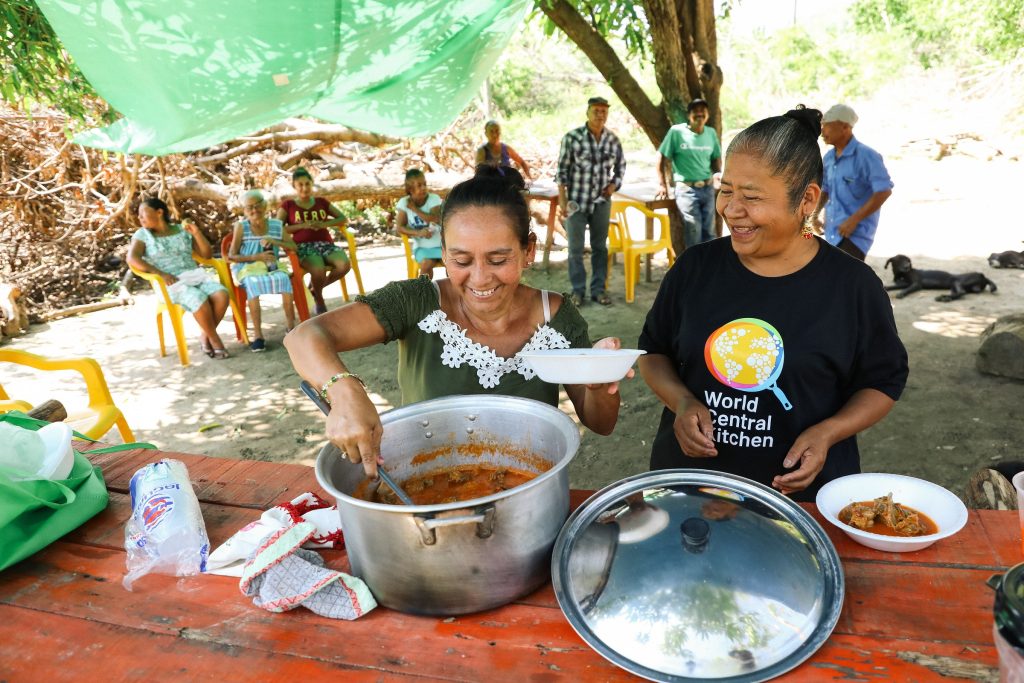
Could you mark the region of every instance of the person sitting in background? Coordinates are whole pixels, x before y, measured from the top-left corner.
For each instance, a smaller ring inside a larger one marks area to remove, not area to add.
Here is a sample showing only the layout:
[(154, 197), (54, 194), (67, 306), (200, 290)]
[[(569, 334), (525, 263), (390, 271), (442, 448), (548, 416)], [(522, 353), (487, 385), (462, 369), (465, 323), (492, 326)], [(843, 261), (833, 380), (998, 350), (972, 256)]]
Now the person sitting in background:
[(501, 135), (501, 126), (496, 120), (489, 120), (485, 125), (485, 135), (487, 142), (477, 149), (475, 163), (476, 167), (487, 166), (498, 169), (504, 175), (511, 172), (517, 175), (521, 175), (512, 165), (513, 161), (517, 164), (526, 180), (533, 180), (528, 165), (514, 149), (500, 141)]
[(156, 274), (164, 280), (172, 303), (180, 305), (192, 314), (201, 328), (201, 348), (207, 356), (217, 359), (227, 358), (228, 354), (216, 328), (224, 316), (230, 302), (227, 290), (197, 264), (193, 257), (211, 258), (212, 252), (211, 245), (195, 223), (186, 218), (181, 224), (169, 223), (169, 209), (163, 201), (157, 198), (143, 200), (138, 210), (138, 218), (142, 227), (133, 234), (127, 256), (128, 264), (137, 271)]
[[(495, 394), (531, 398), (557, 407), (560, 387), (541, 381), (519, 353), (524, 350), (591, 347), (587, 323), (569, 299), (522, 284), (523, 271), (534, 261), (537, 236), (530, 231), (530, 217), (524, 196), (500, 179), (481, 175), (454, 186), (445, 203), (442, 217), (443, 258), (449, 277), (434, 282), (425, 278), (397, 281), (325, 315), (301, 323), (284, 341), (297, 373), (320, 391), (333, 407), (327, 418), (326, 435), (352, 462), (361, 462), (372, 478), (380, 461), (381, 422), (361, 380), (347, 369), (338, 353), (398, 340), (397, 374), (403, 404), (456, 394)], [(582, 424), (601, 435), (611, 433), (619, 413), (618, 383), (589, 386), (571, 385), (564, 387)], [(619, 339), (607, 338), (594, 345), (603, 348), (620, 348)]]
[(421, 170), (416, 168), (407, 170), (404, 183), (406, 194), (396, 204), (396, 228), (398, 232), (412, 238), (413, 248), (413, 258), (418, 264), (421, 274), (432, 279), (434, 267), (441, 263), (442, 247), (440, 220), (443, 202), (438, 195), (428, 192), (425, 176)]
[(230, 250), (226, 256), (236, 280), (245, 290), (255, 338), (250, 343), (250, 351), (260, 352), (266, 349), (261, 323), (261, 308), (259, 298), (264, 295), (281, 295), (287, 332), (295, 326), (295, 315), (293, 303), (293, 291), (289, 274), (278, 267), (279, 249), (296, 250), (296, 243), (283, 236), (283, 224), (280, 220), (267, 218), (265, 198), (259, 190), (253, 189), (243, 194), (242, 205), (245, 218), (235, 224)]
[(907, 353), (898, 335), (889, 298), (874, 270), (812, 235), (811, 218), (821, 193), (822, 165), (818, 144), (820, 112), (801, 108), (757, 122), (736, 136), (727, 151), (717, 207), (730, 231), (730, 237), (688, 247), (664, 279), (640, 336), (639, 347), (649, 353), (639, 359), (640, 374), (665, 406), (651, 451), (651, 468), (706, 468), (737, 474), (771, 486), (802, 501), (812, 501), (823, 483), (861, 470), (856, 434), (884, 418), (901, 394), (908, 376)]
[(297, 195), (296, 199), (283, 201), (276, 218), (284, 223), (286, 231), (297, 245), (297, 252), (301, 266), (310, 276), (310, 290), (315, 303), (315, 314), (321, 314), (327, 310), (323, 295), (324, 287), (340, 280), (349, 272), (351, 266), (346, 251), (335, 244), (328, 228), (344, 229), (346, 220), (339, 210), (324, 198), (313, 198), (313, 179), (305, 168), (299, 167), (292, 173), (292, 183)]

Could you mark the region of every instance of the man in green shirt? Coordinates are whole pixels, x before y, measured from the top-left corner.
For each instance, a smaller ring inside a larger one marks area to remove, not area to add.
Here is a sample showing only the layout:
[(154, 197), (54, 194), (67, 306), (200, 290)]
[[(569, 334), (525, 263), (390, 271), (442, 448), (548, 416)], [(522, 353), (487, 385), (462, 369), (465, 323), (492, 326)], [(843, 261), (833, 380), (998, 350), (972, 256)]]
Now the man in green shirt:
[(668, 197), (668, 177), (673, 179), (676, 204), (683, 218), (685, 227), (685, 246), (689, 247), (714, 238), (715, 193), (713, 186), (713, 178), (721, 169), (721, 150), (718, 135), (714, 129), (705, 125), (709, 116), (708, 103), (702, 99), (693, 99), (688, 106), (688, 123), (672, 126), (659, 148), (660, 155), (659, 170), (660, 191), (656, 197), (660, 199)]

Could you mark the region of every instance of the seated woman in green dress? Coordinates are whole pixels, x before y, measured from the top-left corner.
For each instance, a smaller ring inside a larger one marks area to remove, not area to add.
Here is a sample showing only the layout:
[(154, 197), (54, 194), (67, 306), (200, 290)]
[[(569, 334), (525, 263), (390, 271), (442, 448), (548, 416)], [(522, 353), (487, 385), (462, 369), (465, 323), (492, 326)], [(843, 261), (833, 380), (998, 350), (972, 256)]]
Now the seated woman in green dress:
[(169, 223), (169, 209), (163, 201), (157, 198), (150, 198), (143, 201), (138, 210), (138, 218), (142, 227), (132, 235), (127, 258), (129, 265), (136, 270), (159, 275), (166, 283), (171, 301), (182, 306), (194, 316), (201, 329), (201, 345), (204, 352), (213, 359), (227, 358), (228, 354), (215, 328), (224, 316), (229, 304), (228, 292), (217, 280), (200, 268), (193, 258), (194, 254), (206, 259), (211, 257), (212, 249), (206, 238), (194, 223), (186, 219), (180, 225)]
[[(398, 380), (404, 404), (455, 394), (496, 394), (526, 397), (557, 405), (559, 387), (537, 379), (519, 351), (592, 346), (586, 322), (568, 298), (521, 284), (522, 272), (534, 262), (537, 236), (531, 232), (529, 210), (522, 195), (494, 172), (484, 172), (452, 188), (442, 211), (442, 256), (449, 278), (433, 281), (425, 277), (392, 283), (347, 305), (302, 323), (284, 341), (296, 371), (315, 387), (325, 387), (326, 400), (340, 409), (332, 409), (326, 420), (326, 436), (353, 462), (363, 462), (368, 475), (374, 478), (379, 461), (382, 427), (376, 410), (358, 377), (348, 371), (338, 353), (396, 340), (399, 344)], [(610, 434), (617, 419), (620, 401), (617, 383), (598, 385), (568, 385), (564, 387), (582, 423), (597, 434)], [(594, 346), (619, 349), (620, 340), (606, 337)]]

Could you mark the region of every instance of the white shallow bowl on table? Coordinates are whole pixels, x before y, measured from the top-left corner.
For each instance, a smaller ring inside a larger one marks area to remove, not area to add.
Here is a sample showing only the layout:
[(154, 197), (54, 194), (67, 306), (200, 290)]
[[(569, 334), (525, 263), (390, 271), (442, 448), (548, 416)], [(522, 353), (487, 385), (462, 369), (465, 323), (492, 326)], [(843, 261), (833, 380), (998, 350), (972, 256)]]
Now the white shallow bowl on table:
[(647, 352), (642, 350), (632, 349), (571, 348), (520, 352), (520, 354), (544, 382), (562, 384), (598, 384), (618, 381), (624, 378), (637, 358)]
[[(858, 543), (874, 549), (890, 552), (909, 552), (924, 549), (939, 540), (955, 535), (967, 522), (967, 509), (961, 500), (951, 492), (936, 484), (920, 479), (903, 475), (883, 473), (861, 473), (841, 477), (826, 484), (820, 489), (816, 497), (817, 508), (824, 517)], [(913, 537), (899, 537), (876, 534), (855, 528), (839, 521), (838, 513), (851, 502), (871, 500), (891, 493), (895, 502), (923, 513), (933, 520), (938, 528), (938, 533)]]

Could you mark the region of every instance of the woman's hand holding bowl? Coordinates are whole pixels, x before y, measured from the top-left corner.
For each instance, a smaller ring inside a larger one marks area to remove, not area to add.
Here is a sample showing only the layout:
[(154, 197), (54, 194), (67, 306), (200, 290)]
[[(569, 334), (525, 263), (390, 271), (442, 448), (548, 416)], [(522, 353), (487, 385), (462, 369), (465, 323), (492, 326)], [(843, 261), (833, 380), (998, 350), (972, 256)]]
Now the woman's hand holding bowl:
[[(621, 339), (614, 337), (606, 337), (596, 342), (591, 348), (616, 350), (621, 348)], [(586, 389), (590, 391), (598, 391), (605, 390), (609, 394), (617, 394), (619, 387), (619, 381), (614, 382), (597, 384), (589, 384), (585, 385)], [(631, 367), (625, 376), (626, 379), (634, 378), (635, 372)]]

